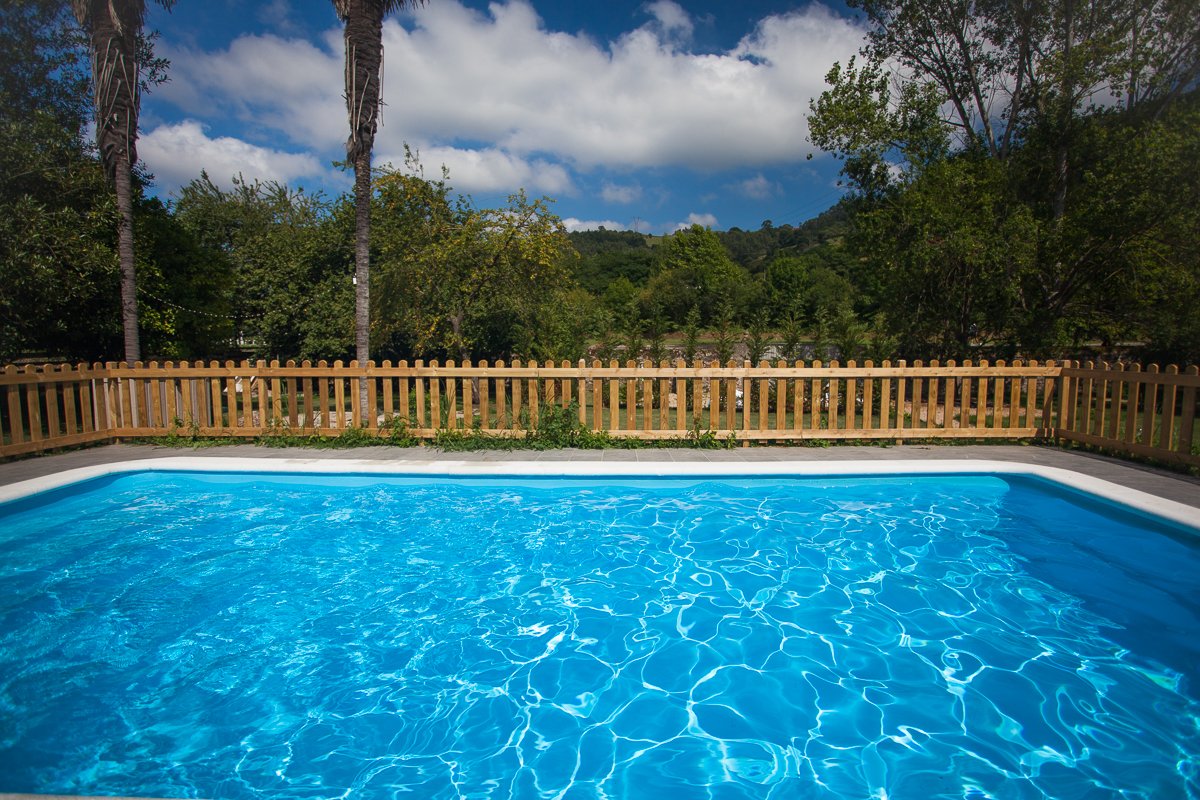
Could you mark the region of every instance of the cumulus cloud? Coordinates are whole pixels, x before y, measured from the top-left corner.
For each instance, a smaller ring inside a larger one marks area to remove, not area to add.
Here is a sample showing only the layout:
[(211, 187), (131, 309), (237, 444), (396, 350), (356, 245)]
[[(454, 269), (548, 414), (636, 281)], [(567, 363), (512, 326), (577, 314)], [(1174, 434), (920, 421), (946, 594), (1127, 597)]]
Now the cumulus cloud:
[(601, 189), (601, 197), (605, 202), (620, 204), (629, 204), (640, 200), (642, 196), (642, 187), (636, 184), (628, 185), (618, 185), (604, 180)]
[(732, 188), (740, 194), (751, 199), (764, 200), (768, 199), (775, 195), (779, 189), (776, 183), (767, 179), (763, 174), (759, 173), (755, 176), (734, 184)]
[(674, 228), (675, 231), (686, 229), (694, 225), (699, 225), (705, 227), (717, 228), (718, 222), (717, 217), (710, 213), (696, 213), (694, 212), (689, 214), (687, 220), (676, 224)]
[[(427, 170), (432, 169), (436, 172), (444, 165), (449, 171), (450, 183), (456, 190), (468, 192), (505, 192), (523, 189), (532, 192), (554, 195), (570, 195), (576, 191), (567, 168), (542, 159), (528, 160), (495, 148), (465, 149), (443, 146), (425, 146), (417, 149), (420, 160)], [(384, 156), (375, 158), (377, 163), (403, 164), (403, 156)]]
[(336, 153), (348, 135), (343, 89), (343, 60), (341, 34), (330, 30), (318, 43), (269, 35), (237, 37), (226, 50), (206, 51), (189, 48), (174, 48), (166, 41), (159, 48), (172, 64), (172, 80), (150, 95), (153, 102), (164, 100), (184, 110), (190, 117), (203, 119), (230, 116), (254, 129), (266, 131), (299, 146)]
[(259, 179), (293, 182), (306, 177), (329, 177), (326, 170), (315, 156), (307, 153), (292, 153), (254, 145), (235, 138), (225, 137), (210, 138), (199, 122), (189, 120), (177, 124), (160, 126), (141, 136), (138, 143), (138, 154), (155, 176), (159, 186), (172, 191), (199, 176), (203, 169), (218, 186), (231, 187), (233, 178), (240, 175), (249, 180)]
[(293, 16), (293, 9), (290, 0), (269, 0), (271, 1), (261, 5), (256, 13), (257, 19), (265, 25), (276, 31), (282, 31), (286, 33), (297, 31), (299, 27), (296, 23)]
[(569, 217), (562, 220), (564, 226), (568, 232), (599, 230), (597, 229), (601, 228), (620, 231), (629, 229), (627, 225), (611, 220), (582, 220), (573, 217)]
[[(766, 18), (734, 48), (724, 53), (694, 54), (674, 43), (692, 21), (678, 4), (664, 0), (647, 5), (653, 20), (605, 44), (585, 36), (547, 30), (533, 8), (524, 0), (499, 0), (482, 12), (445, 0), (385, 21), (385, 104), (376, 152), (402, 152), (403, 142), (428, 142), (448, 147), (466, 141), (480, 144), (479, 164), (493, 164), (505, 157), (527, 164), (548, 185), (564, 180), (532, 166), (537, 160), (564, 162), (574, 169), (680, 166), (704, 170), (775, 164), (801, 160), (807, 153), (805, 113), (808, 99), (820, 92), (828, 65), (857, 51), (863, 29), (819, 4)], [(326, 152), (341, 145), (346, 135), (342, 82), (342, 36), (332, 28), (318, 42), (267, 36), (243, 36), (223, 51), (169, 50), (174, 80), (154, 96), (171, 101), (193, 117), (226, 112), (305, 148)], [(462, 169), (490, 170), (467, 163)]]
[(686, 10), (672, 0), (656, 0), (644, 6), (645, 11), (655, 19), (657, 26), (668, 39), (687, 41), (691, 39), (694, 32), (694, 23)]
[(451, 2), (431, 5), (414, 14), (411, 31), (392, 21), (386, 27), (388, 84), (406, 87), (389, 101), (401, 126), (419, 128), (417, 138), (461, 137), (490, 142), (513, 153), (549, 153), (580, 166), (682, 166), (707, 169), (798, 160), (807, 154), (806, 100), (820, 92), (829, 64), (854, 52), (861, 41), (861, 28), (817, 4), (792, 14), (765, 18), (733, 51), (700, 55), (677, 49), (654, 24), (632, 30), (605, 47), (585, 37), (547, 31), (530, 5), (515, 1), (492, 4), (486, 17)]

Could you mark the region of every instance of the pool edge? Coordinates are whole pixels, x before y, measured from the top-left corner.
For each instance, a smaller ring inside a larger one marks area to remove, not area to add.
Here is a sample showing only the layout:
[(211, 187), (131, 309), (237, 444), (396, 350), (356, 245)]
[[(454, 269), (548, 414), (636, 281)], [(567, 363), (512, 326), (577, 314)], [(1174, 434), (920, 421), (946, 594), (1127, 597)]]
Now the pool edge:
[(752, 463), (655, 461), (474, 461), (445, 459), (397, 462), (357, 459), (204, 457), (175, 456), (166, 458), (140, 459), (85, 466), (0, 486), (0, 505), (96, 478), (146, 471), (307, 473), (312, 474), (343, 473), (450, 477), (457, 476), (571, 477), (762, 477), (869, 476), (963, 474), (990, 474), (1035, 477), (1172, 522), (1200, 536), (1200, 508), (1062, 467), (995, 460), (957, 460), (951, 459), (871, 461), (816, 461), (784, 460)]

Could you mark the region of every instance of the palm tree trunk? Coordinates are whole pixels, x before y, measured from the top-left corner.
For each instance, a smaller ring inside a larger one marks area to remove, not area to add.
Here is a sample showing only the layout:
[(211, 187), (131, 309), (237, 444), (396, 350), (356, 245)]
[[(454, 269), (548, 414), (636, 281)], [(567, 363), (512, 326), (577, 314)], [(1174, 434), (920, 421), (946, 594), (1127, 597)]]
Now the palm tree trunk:
[(118, 155), (114, 179), (119, 216), (117, 228), (121, 302), (125, 349), (125, 360), (130, 366), (141, 359), (133, 234), (132, 189), (130, 164), (127, 156), (122, 153)]
[[(109, 177), (113, 182), (119, 214), (117, 230), (125, 362), (132, 364), (141, 358), (134, 252), (131, 169), (137, 160), (136, 145), (140, 104), (137, 56), (138, 40), (145, 11), (145, 0), (71, 0), (72, 11), (89, 38), (96, 118), (96, 136), (99, 155)], [(158, 0), (159, 4), (169, 8), (174, 0)]]
[[(369, 243), (371, 199), (371, 153), (369, 149), (360, 153), (354, 162), (355, 176), (355, 331), (356, 357), (361, 368), (366, 368), (369, 359), (370, 289), (369, 285), (370, 261)], [(367, 381), (363, 379), (360, 383), (360, 407), (363, 411), (365, 423), (367, 412)]]

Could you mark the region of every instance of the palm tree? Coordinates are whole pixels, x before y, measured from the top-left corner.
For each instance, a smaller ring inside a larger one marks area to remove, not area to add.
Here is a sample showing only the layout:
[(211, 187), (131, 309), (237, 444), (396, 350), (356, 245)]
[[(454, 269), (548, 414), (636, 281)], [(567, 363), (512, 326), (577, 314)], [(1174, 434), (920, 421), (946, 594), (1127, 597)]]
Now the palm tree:
[[(382, 25), (385, 15), (408, 6), (423, 4), (424, 0), (332, 0), (335, 10), (344, 24), (345, 58), (345, 94), (349, 119), (350, 133), (346, 147), (348, 160), (355, 170), (355, 283), (356, 289), (355, 322), (356, 358), (363, 367), (369, 359), (369, 244), (371, 196), (372, 192), (371, 159), (381, 99)], [(360, 400), (364, 409), (366, 404), (366, 381), (360, 384)]]
[[(140, 99), (140, 74), (137, 60), (139, 35), (144, 21), (146, 6), (145, 0), (71, 0), (74, 15), (90, 40), (96, 119), (96, 134), (101, 162), (114, 185), (119, 215), (117, 233), (121, 280), (121, 300), (126, 362), (132, 363), (140, 359), (140, 346), (133, 237), (131, 169), (137, 160), (136, 146)], [(175, 0), (157, 0), (159, 5), (169, 10)]]

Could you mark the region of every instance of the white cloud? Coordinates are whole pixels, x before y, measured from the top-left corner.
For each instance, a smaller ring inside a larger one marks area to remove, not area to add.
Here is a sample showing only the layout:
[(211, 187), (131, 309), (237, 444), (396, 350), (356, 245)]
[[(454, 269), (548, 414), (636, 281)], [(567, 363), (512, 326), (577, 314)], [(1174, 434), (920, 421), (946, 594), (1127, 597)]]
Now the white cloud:
[(629, 229), (627, 225), (611, 220), (582, 220), (572, 217), (561, 220), (564, 226), (568, 232), (597, 230), (602, 227), (608, 230), (614, 230), (621, 231)]
[(733, 185), (734, 190), (750, 199), (763, 200), (769, 199), (779, 191), (779, 185), (768, 179), (760, 172), (755, 176), (739, 182)]
[(592, 167), (684, 166), (704, 169), (798, 161), (807, 154), (806, 102), (823, 88), (823, 77), (833, 61), (855, 52), (861, 41), (861, 29), (818, 4), (789, 15), (768, 17), (735, 48), (726, 53), (697, 54), (678, 49), (654, 23), (632, 30), (605, 47), (585, 37), (544, 30), (534, 10), (524, 2), (492, 3), (487, 17), (450, 2), (434, 3), (414, 13), (411, 31), (390, 20), (385, 27), (388, 73), (384, 88), (400, 86), (387, 100), (398, 130), (386, 128), (380, 134), (435, 141), (458, 138), (489, 142), (509, 152), (551, 154), (584, 169)]
[(685, 42), (691, 40), (694, 30), (694, 23), (685, 9), (672, 0), (655, 0), (644, 7), (647, 13), (654, 17), (659, 27), (667, 38), (680, 40)]
[(600, 193), (603, 200), (610, 203), (627, 204), (635, 202), (642, 198), (642, 188), (639, 184), (625, 185), (618, 185), (604, 180)]
[[(498, 181), (504, 157), (530, 167), (513, 167), (514, 176), (536, 175), (546, 191), (569, 180), (535, 164), (557, 161), (582, 170), (598, 167), (684, 166), (704, 170), (795, 162), (807, 155), (805, 114), (809, 98), (820, 92), (829, 65), (857, 51), (863, 29), (816, 3), (791, 13), (767, 17), (730, 52), (692, 54), (669, 40), (691, 23), (681, 6), (661, 0), (647, 7), (655, 19), (609, 43), (598, 43), (587, 36), (545, 30), (535, 10), (524, 0), (500, 0), (481, 13), (452, 0), (441, 0), (385, 22), (385, 104), (375, 151), (401, 153), (404, 141), (450, 146), (457, 142), (478, 143), (479, 163), (466, 159), (459, 176)], [(333, 27), (318, 41), (247, 35), (220, 52), (165, 48), (173, 63), (173, 80), (153, 97), (173, 102), (191, 116), (228, 114), (300, 147), (337, 155), (346, 136), (341, 32)]]
[[(424, 146), (416, 149), (421, 163), (430, 174), (438, 174), (444, 164), (449, 170), (450, 184), (456, 190), (466, 192), (509, 192), (524, 188), (529, 192), (553, 195), (570, 195), (576, 191), (569, 173), (563, 166), (540, 159), (528, 160), (495, 148), (468, 149), (440, 146)], [(403, 156), (384, 156), (375, 157), (376, 164), (389, 163), (398, 166), (404, 163)]]
[(272, 30), (290, 32), (298, 30), (298, 26), (293, 17), (293, 10), (290, 0), (271, 0), (260, 6), (256, 13), (257, 19)]
[(189, 117), (204, 119), (232, 116), (253, 130), (270, 132), (303, 147), (330, 152), (341, 158), (348, 129), (343, 92), (343, 58), (340, 33), (330, 30), (319, 43), (270, 35), (238, 37), (227, 50), (207, 52), (187, 48), (173, 49), (167, 41), (159, 48), (172, 63), (171, 81), (156, 90), (150, 97), (154, 102), (163, 99), (184, 110)]
[(718, 224), (717, 217), (710, 213), (693, 213), (689, 214), (686, 221), (676, 224), (674, 228), (675, 231), (686, 229), (694, 225), (699, 225), (705, 227), (716, 228)]
[(198, 177), (203, 169), (218, 186), (230, 187), (234, 177), (241, 175), (248, 179), (274, 180), (293, 183), (304, 177), (329, 177), (326, 170), (314, 155), (306, 153), (293, 153), (257, 146), (235, 138), (223, 137), (210, 138), (199, 122), (189, 120), (177, 124), (160, 126), (141, 136), (138, 143), (138, 154), (155, 176), (158, 185), (169, 190), (175, 189)]

